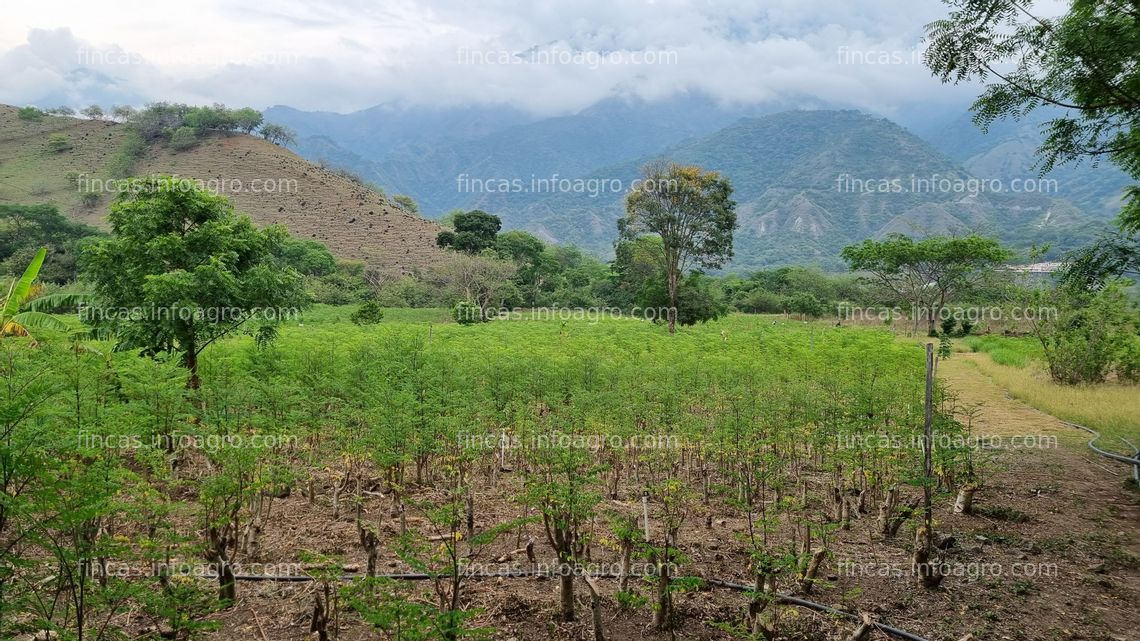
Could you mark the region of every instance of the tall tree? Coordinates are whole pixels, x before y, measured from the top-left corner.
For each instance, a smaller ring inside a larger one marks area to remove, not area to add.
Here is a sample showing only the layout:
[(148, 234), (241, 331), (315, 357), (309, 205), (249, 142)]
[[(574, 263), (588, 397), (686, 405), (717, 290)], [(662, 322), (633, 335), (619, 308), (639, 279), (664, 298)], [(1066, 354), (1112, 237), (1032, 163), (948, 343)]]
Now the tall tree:
[(263, 116), (258, 110), (247, 107), (238, 109), (232, 114), (237, 129), (249, 135), (255, 129), (261, 126), (263, 122)]
[[(1060, 114), (1043, 125), (1044, 139), (1039, 148), (1041, 171), (1048, 171), (1058, 164), (1107, 157), (1133, 178), (1140, 182), (1140, 5), (1134, 0), (1073, 0), (1066, 14), (1048, 18), (1034, 12), (1032, 0), (944, 0), (952, 9), (948, 17), (925, 27), (930, 44), (925, 53), (926, 65), (945, 82), (986, 81), (986, 88), (972, 106), (976, 123), (984, 129), (999, 118), (1020, 117), (1039, 107), (1058, 108)], [(1102, 239), (1103, 248), (1091, 247), (1070, 256), (1072, 277), (1098, 287), (1109, 276), (1140, 268), (1135, 257), (1140, 251), (1140, 183), (1127, 187), (1119, 221), (1121, 232)]]
[(737, 228), (736, 203), (731, 198), (732, 188), (727, 179), (714, 172), (707, 172), (695, 166), (686, 166), (670, 162), (656, 162), (646, 166), (643, 171), (643, 179), (626, 197), (626, 215), (617, 222), (622, 240), (632, 240), (644, 234), (654, 234), (662, 240), (662, 266), (664, 270), (669, 304), (668, 319), (669, 332), (674, 334), (677, 318), (678, 291), (682, 276), (693, 264), (708, 268), (718, 268), (733, 255), (733, 231)]
[(85, 246), (80, 262), (100, 302), (91, 314), (115, 332), (120, 348), (137, 348), (150, 355), (166, 352), (179, 355), (189, 372), (189, 387), (199, 387), (198, 356), (208, 345), (256, 319), (266, 328), (282, 317), (284, 308), (298, 308), (304, 304), (301, 275), (273, 258), (284, 235), (274, 230), (257, 230), (247, 216), (236, 214), (228, 199), (164, 176), (130, 180), (129, 186), (112, 206), (109, 218), (113, 237)]
[(456, 214), (453, 219), (454, 231), (444, 230), (437, 237), (437, 244), (441, 247), (453, 247), (458, 250), (470, 254), (479, 254), (484, 250), (495, 246), (497, 235), (501, 228), (501, 221), (499, 217), (480, 210), (473, 210)]
[(1013, 254), (1001, 246), (996, 239), (975, 235), (963, 237), (931, 237), (917, 241), (900, 234), (893, 234), (881, 241), (871, 239), (844, 248), (840, 254), (852, 270), (869, 272), (876, 283), (892, 296), (911, 305), (916, 330), (920, 318), (926, 316), (929, 332), (933, 332), (943, 308), (958, 297), (980, 283)]

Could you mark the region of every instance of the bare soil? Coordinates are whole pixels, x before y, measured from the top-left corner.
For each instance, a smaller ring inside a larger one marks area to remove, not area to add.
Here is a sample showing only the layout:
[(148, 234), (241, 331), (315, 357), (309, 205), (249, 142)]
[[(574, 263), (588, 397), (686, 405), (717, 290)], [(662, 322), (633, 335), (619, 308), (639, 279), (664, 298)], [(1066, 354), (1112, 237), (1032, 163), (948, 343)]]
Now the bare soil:
[[(944, 559), (951, 573), (936, 590), (922, 590), (909, 574), (911, 535), (905, 531), (886, 542), (874, 533), (874, 519), (866, 514), (847, 531), (837, 530), (827, 545), (833, 552), (810, 599), (852, 612), (870, 611), (877, 620), (933, 640), (956, 640), (972, 633), (976, 639), (1140, 641), (1140, 493), (1126, 487), (1126, 469), (1089, 452), (1080, 433), (1006, 395), (970, 364), (983, 354), (958, 354), (941, 364), (939, 375), (959, 392), (959, 404), (981, 404), (975, 425), (977, 435), (1057, 437), (1056, 445), (995, 450), (995, 462), (976, 498), (977, 515), (950, 515), (948, 497), (936, 508), (936, 532), (955, 538)], [(585, 584), (577, 584), (578, 622), (558, 620), (558, 580), (534, 578), (470, 579), (463, 588), (465, 607), (480, 610), (475, 623), (494, 628), (496, 640), (593, 639)], [(298, 493), (278, 503), (266, 533), (264, 559), (298, 563), (300, 549), (342, 557), (350, 575), (362, 573), (367, 558), (359, 544), (352, 513), (333, 521), (329, 493), (319, 491), (316, 506)], [(723, 627), (741, 624), (747, 605), (747, 596), (724, 588), (705, 588), (676, 596), (681, 623), (671, 634), (653, 631), (650, 606), (621, 611), (613, 597), (617, 581), (600, 580), (604, 597), (606, 633), (610, 639), (736, 639)], [(224, 626), (212, 639), (307, 639), (315, 583), (240, 582), (238, 604), (216, 617)], [(679, 541), (689, 558), (684, 573), (749, 583), (747, 554), (740, 538), (747, 524), (738, 514), (712, 505), (713, 528), (705, 529), (705, 513), (689, 515)], [(854, 624), (800, 608), (782, 607), (780, 631), (783, 639), (843, 639)], [(476, 495), (477, 530), (520, 516), (512, 497), (518, 483), (507, 474), (495, 488), (486, 483)], [(539, 560), (553, 563), (554, 555), (536, 524), (524, 532), (507, 534), (479, 559), (486, 562), (515, 548), (519, 538), (535, 537)], [(388, 514), (388, 500), (370, 495), (365, 502), (365, 519), (381, 522), (382, 540), (395, 538), (398, 525)], [(382, 638), (346, 611), (336, 635), (346, 641)], [(381, 557), (380, 572), (410, 571), (386, 546)], [(616, 562), (616, 553), (599, 543), (592, 548), (594, 563)], [(413, 585), (425, 602), (435, 601), (429, 583)], [(516, 557), (491, 567), (529, 567), (525, 558)], [(605, 506), (636, 512), (639, 505), (633, 500)], [(423, 520), (412, 515), (408, 527), (423, 527)], [(641, 594), (651, 596), (651, 586), (641, 585)], [(851, 573), (851, 566), (871, 568)], [(889, 638), (877, 631), (871, 638)]]

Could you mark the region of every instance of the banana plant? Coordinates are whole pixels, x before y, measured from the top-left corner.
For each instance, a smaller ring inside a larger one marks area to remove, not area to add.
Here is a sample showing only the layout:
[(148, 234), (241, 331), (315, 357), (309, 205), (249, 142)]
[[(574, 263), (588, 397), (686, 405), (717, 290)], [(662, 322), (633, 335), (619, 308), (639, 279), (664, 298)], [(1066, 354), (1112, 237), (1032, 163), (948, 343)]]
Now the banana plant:
[(67, 324), (51, 315), (41, 311), (24, 309), (33, 293), (33, 286), (46, 256), (46, 248), (41, 248), (26, 269), (20, 279), (13, 281), (0, 308), (0, 336), (31, 336), (30, 330), (40, 330), (45, 329), (66, 332), (70, 329)]

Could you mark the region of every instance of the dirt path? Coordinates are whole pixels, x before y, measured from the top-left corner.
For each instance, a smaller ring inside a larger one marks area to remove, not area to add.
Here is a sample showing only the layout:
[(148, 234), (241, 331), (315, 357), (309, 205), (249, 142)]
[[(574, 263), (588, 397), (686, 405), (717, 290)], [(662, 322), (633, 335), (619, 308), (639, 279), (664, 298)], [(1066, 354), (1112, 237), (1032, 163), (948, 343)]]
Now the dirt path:
[(1085, 447), (1086, 435), (1011, 397), (978, 369), (972, 360), (989, 357), (983, 354), (957, 354), (940, 365), (939, 377), (956, 391), (960, 405), (978, 405), (974, 434), (1000, 437), (1006, 449), (995, 450), (991, 470), (977, 499), (984, 515), (973, 517), (947, 516), (947, 525), (977, 531), (980, 525), (993, 535), (976, 534), (971, 538), (985, 537), (986, 557), (1002, 558), (1004, 563), (1056, 567), (1052, 576), (1009, 576), (1015, 596), (1001, 607), (1009, 615), (1025, 617), (1026, 628), (1037, 632), (1024, 638), (1140, 639), (1140, 494), (1126, 487), (1127, 467), (1099, 457)]

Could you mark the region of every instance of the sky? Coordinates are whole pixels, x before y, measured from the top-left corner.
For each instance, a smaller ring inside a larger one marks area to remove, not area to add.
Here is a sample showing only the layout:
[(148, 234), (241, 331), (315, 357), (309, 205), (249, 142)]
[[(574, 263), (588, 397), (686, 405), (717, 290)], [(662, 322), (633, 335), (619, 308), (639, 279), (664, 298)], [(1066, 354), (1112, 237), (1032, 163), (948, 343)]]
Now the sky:
[(315, 111), (348, 112), (380, 104), (424, 105), (509, 104), (540, 116), (573, 113), (610, 96), (633, 96), (653, 100), (685, 92), (702, 92), (726, 103), (813, 102), (861, 108), (886, 115), (915, 106), (967, 104), (977, 88), (944, 86), (921, 64), (922, 26), (949, 11), (939, 0), (641, 0), (486, 0), (273, 0), (119, 1), (36, 0), (7, 4), (0, 27), (0, 103), (41, 107), (125, 104), (139, 105), (157, 100), (263, 108), (279, 104)]

